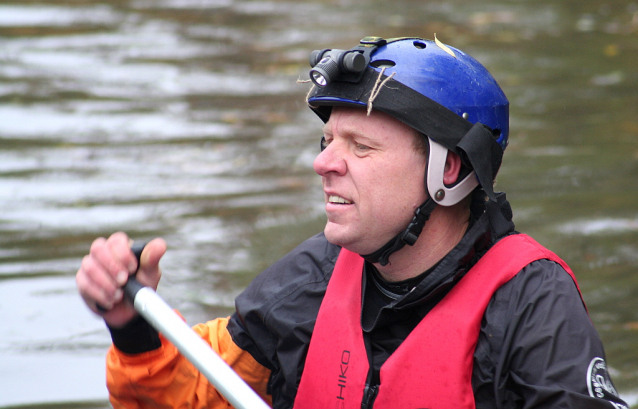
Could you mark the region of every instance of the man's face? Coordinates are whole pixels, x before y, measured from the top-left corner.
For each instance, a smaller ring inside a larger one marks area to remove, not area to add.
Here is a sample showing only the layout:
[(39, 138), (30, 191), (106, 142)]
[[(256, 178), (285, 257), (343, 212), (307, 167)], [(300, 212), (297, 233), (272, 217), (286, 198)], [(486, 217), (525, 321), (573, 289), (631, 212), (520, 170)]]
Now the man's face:
[(368, 254), (374, 252), (407, 227), (414, 214), (414, 210), (426, 200), (424, 177), (426, 162), (425, 155), (416, 151), (414, 144), (416, 131), (388, 115), (373, 110), (369, 117), (363, 109), (334, 107), (329, 120), (324, 127), (324, 135), (328, 146), (314, 160), (314, 169), (322, 178), (326, 206), (327, 222), (324, 232), (328, 240), (358, 254)]

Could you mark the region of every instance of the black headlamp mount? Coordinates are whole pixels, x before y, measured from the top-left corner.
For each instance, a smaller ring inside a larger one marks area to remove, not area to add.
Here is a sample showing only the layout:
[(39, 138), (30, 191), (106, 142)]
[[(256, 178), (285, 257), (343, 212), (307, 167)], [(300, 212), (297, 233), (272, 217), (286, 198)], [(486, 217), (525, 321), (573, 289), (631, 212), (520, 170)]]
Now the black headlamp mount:
[(341, 81), (345, 82), (358, 83), (361, 79), (370, 61), (370, 57), (373, 51), (378, 47), (387, 44), (386, 40), (380, 37), (366, 37), (361, 40), (359, 45), (349, 50), (331, 49), (315, 50), (311, 53), (309, 61), (311, 68), (310, 73), (310, 77), (314, 84), (318, 86), (325, 87), (337, 78)]

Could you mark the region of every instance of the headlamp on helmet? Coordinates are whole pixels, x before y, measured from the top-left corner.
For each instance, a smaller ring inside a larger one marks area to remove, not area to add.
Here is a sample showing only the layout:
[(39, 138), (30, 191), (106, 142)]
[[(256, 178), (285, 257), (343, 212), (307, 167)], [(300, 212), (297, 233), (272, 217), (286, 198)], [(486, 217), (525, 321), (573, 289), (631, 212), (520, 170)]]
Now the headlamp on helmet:
[(363, 74), (370, 61), (371, 53), (379, 46), (386, 44), (386, 40), (379, 37), (367, 37), (362, 40), (358, 46), (350, 50), (332, 49), (315, 50), (310, 54), (309, 62), (311, 67), (310, 74), (310, 78), (315, 85), (323, 87), (338, 79), (339, 81), (356, 83), (360, 81)]

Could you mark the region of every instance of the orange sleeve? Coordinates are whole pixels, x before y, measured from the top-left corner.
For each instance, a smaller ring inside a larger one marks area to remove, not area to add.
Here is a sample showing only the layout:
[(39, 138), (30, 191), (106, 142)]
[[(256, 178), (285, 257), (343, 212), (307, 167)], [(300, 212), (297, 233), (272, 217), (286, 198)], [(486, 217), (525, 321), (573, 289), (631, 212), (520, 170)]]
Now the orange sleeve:
[[(107, 355), (107, 384), (113, 409), (172, 408), (197, 409), (204, 408), (221, 409), (232, 408), (225, 398), (214, 389), (203, 375), (188, 361), (181, 355), (173, 345), (160, 334), (162, 346), (156, 350), (140, 354), (132, 355), (124, 354), (112, 345)], [(270, 371), (255, 361), (249, 353), (239, 348), (232, 340), (227, 328), (228, 318), (220, 318), (192, 328), (272, 407), (271, 396), (266, 393), (266, 389)]]

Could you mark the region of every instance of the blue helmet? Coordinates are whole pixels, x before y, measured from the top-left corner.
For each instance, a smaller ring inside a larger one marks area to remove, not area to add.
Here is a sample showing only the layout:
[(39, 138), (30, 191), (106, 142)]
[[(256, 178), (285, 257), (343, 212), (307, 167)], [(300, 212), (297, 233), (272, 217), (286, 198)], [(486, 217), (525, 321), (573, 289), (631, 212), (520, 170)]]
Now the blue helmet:
[[(438, 204), (449, 205), (456, 203), (470, 192), (477, 184), (481, 185), (489, 197), (495, 201), (492, 184), (500, 165), (503, 152), (507, 145), (509, 132), (509, 102), (492, 75), (472, 57), (459, 50), (436, 41), (414, 38), (403, 38), (387, 40), (377, 37), (365, 37), (358, 46), (350, 50), (320, 50), (312, 53), (310, 63), (313, 68), (310, 73), (315, 86), (308, 97), (308, 104), (324, 121), (328, 120), (332, 106), (353, 106), (370, 107), (391, 115), (428, 137), (431, 147), (437, 144), (460, 155), (464, 164), (475, 172), (463, 188), (458, 189), (454, 198), (450, 196), (451, 190), (434, 181), (435, 186), (428, 185), (430, 194)], [(434, 149), (438, 153), (446, 153), (446, 150)], [(443, 195), (447, 200), (438, 200)]]

